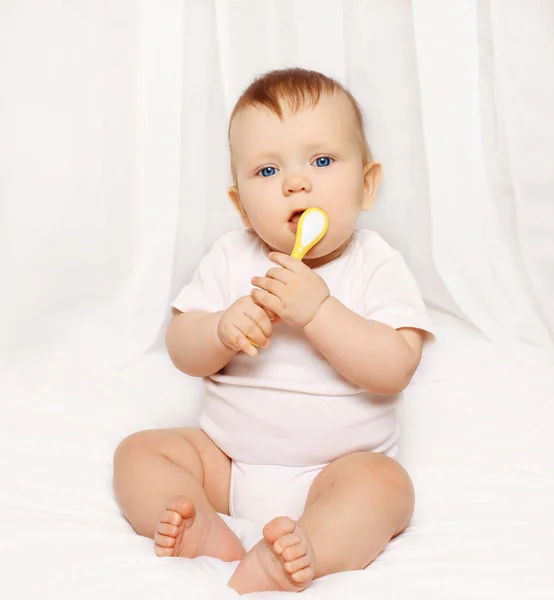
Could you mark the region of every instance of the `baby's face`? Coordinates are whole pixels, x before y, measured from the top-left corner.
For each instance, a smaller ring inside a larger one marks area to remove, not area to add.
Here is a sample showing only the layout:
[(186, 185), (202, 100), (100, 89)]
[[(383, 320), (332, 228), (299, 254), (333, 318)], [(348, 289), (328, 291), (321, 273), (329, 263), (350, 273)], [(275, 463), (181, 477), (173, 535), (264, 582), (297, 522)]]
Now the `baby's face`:
[(271, 248), (288, 254), (292, 251), (296, 236), (293, 215), (310, 207), (322, 208), (330, 218), (327, 235), (306, 255), (306, 259), (331, 259), (340, 254), (349, 241), (361, 210), (371, 208), (380, 179), (380, 168), (369, 171), (362, 163), (362, 152), (355, 124), (353, 109), (347, 97), (340, 92), (330, 95), (323, 95), (316, 107), (303, 109), (294, 114), (285, 109), (283, 120), (264, 107), (251, 107), (237, 114), (231, 126), (231, 142), (237, 187), (230, 190), (230, 197), (242, 214), (245, 224), (253, 229)]

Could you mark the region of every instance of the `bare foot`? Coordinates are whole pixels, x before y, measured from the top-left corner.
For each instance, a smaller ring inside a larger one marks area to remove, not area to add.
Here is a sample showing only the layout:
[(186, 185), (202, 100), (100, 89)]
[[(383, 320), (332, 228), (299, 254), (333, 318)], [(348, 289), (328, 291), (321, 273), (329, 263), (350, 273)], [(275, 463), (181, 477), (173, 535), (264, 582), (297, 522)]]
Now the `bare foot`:
[(210, 511), (197, 509), (191, 499), (183, 496), (177, 496), (168, 502), (166, 509), (159, 515), (154, 537), (155, 545), (155, 553), (162, 557), (178, 556), (192, 558), (199, 556), (209, 556), (219, 558), (227, 562), (241, 560), (245, 555), (245, 550), (240, 541), (215, 511)]
[(315, 573), (315, 562), (312, 546), (305, 532), (291, 519), (287, 517), (277, 517), (264, 526), (263, 534), (264, 538), (245, 555), (228, 584), (240, 594), (262, 591), (276, 590), (293, 592), (305, 589), (311, 582)]

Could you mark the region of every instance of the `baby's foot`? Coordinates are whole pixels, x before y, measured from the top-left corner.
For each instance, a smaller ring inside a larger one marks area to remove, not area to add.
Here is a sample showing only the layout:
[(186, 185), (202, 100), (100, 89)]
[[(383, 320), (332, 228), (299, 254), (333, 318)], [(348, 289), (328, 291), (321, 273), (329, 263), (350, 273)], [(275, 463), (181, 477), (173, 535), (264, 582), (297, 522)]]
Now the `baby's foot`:
[(199, 556), (209, 556), (219, 558), (227, 562), (241, 560), (245, 555), (245, 551), (240, 541), (215, 511), (197, 509), (191, 499), (181, 496), (177, 496), (168, 502), (166, 509), (159, 516), (155, 531), (155, 553), (162, 557), (178, 556), (192, 558)]
[(293, 592), (305, 589), (313, 579), (315, 572), (315, 562), (312, 546), (305, 532), (291, 519), (287, 517), (278, 517), (269, 522), (264, 528), (263, 533), (264, 538), (245, 555), (229, 582), (229, 586), (241, 594), (262, 591), (276, 590)]

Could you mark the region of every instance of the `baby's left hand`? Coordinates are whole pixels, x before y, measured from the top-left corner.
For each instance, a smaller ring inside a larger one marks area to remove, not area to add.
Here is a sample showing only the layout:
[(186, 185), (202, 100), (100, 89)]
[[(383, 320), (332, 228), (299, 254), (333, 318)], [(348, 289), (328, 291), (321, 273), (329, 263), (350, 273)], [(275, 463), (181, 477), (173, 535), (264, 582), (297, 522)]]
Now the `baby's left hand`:
[(270, 252), (269, 259), (283, 266), (271, 268), (264, 277), (253, 277), (251, 283), (261, 289), (253, 289), (251, 295), (257, 304), (276, 313), (278, 317), (290, 326), (302, 328), (312, 320), (323, 303), (331, 294), (325, 281), (300, 260), (279, 252)]

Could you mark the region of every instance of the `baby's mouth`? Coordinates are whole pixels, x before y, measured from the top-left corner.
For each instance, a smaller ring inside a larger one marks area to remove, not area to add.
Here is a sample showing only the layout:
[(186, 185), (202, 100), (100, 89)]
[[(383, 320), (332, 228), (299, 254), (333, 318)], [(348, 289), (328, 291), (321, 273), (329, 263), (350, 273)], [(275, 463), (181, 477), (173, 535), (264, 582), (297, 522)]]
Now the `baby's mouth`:
[(288, 222), (289, 226), (290, 229), (295, 233), (297, 232), (298, 224), (299, 220), (302, 215), (304, 211), (305, 210), (299, 210), (294, 212)]

